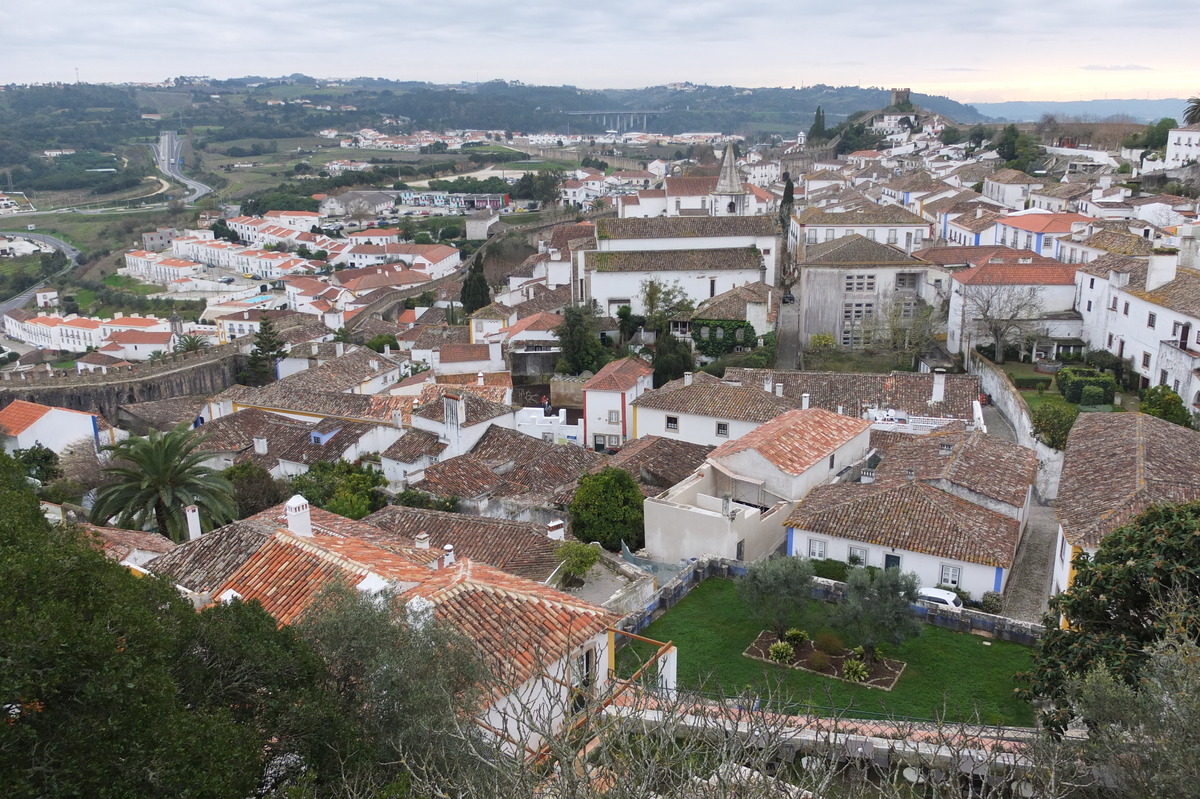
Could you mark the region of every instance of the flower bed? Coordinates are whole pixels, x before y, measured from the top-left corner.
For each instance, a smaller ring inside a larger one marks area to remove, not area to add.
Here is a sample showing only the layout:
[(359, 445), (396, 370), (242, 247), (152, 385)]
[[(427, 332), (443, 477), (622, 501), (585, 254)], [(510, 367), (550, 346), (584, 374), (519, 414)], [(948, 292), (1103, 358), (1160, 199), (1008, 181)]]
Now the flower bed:
[(877, 656), (865, 679), (861, 681), (845, 680), (842, 675), (847, 661), (856, 659), (850, 649), (843, 649), (839, 653), (827, 655), (828, 665), (815, 665), (810, 662), (814, 653), (823, 655), (810, 640), (794, 646), (794, 653), (790, 662), (781, 663), (771, 658), (769, 653), (770, 647), (779, 641), (773, 631), (763, 631), (743, 653), (745, 657), (794, 669), (798, 669), (855, 684), (887, 691), (892, 691), (907, 665), (903, 662)]

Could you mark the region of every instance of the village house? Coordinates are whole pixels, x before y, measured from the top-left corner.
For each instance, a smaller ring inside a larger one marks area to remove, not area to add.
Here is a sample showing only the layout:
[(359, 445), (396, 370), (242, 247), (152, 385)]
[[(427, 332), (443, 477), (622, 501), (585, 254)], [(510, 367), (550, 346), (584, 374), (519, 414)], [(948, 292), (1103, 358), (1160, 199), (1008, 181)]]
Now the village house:
[(60, 454), (73, 444), (86, 440), (96, 452), (103, 446), (114, 444), (126, 436), (125, 432), (116, 430), (99, 414), (78, 411), (15, 399), (0, 410), (0, 438), (3, 442), (4, 451), (11, 454), (18, 449), (27, 449), (39, 444)]
[(652, 388), (653, 369), (649, 363), (637, 357), (628, 357), (608, 363), (584, 384), (582, 421), (585, 446), (589, 446), (598, 452), (622, 446), (633, 437), (633, 410), (632, 403)]
[(835, 477), (868, 454), (870, 423), (815, 408), (786, 411), (752, 431), (721, 444), (709, 454), (703, 466), (686, 479), (661, 494), (644, 500), (646, 547), (653, 559), (662, 562), (676, 562), (709, 553), (739, 560), (757, 560), (774, 552), (785, 541), (783, 522), (799, 501), (817, 486)]
[(931, 235), (931, 224), (900, 205), (870, 205), (853, 210), (838, 211), (822, 208), (810, 207), (792, 216), (788, 233), (790, 250), (805, 257), (807, 246), (819, 243), (826, 243), (845, 236), (860, 235), (869, 240), (896, 246), (906, 254), (921, 248)]
[(795, 403), (753, 385), (746, 386), (732, 385), (703, 372), (688, 373), (684, 377), (642, 394), (633, 401), (633, 437), (656, 435), (675, 438), (695, 444), (718, 445), (738, 438), (786, 411), (796, 407)]
[(1045, 185), (1046, 180), (1033, 177), (1019, 170), (1004, 168), (987, 175), (983, 180), (983, 195), (1010, 209), (1019, 210), (1025, 208), (1031, 192)]

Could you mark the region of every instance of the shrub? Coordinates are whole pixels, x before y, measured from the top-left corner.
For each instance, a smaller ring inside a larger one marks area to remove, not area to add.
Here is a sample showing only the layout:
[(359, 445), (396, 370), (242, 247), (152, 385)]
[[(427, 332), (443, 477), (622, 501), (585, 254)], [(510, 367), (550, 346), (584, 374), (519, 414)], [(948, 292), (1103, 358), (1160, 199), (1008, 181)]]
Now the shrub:
[(991, 614), (998, 615), (1003, 611), (1004, 603), (1003, 595), (994, 591), (988, 591), (983, 594), (981, 604), (983, 611)]
[(825, 671), (830, 667), (831, 663), (830, 655), (824, 652), (817, 651), (810, 653), (807, 660), (807, 664), (809, 668), (815, 671)]
[(797, 628), (791, 628), (785, 633), (784, 640), (793, 647), (797, 647), (805, 643), (809, 638), (809, 634), (804, 630)]
[(1101, 388), (1103, 393), (1103, 401), (1095, 404), (1106, 404), (1111, 403), (1117, 388), (1117, 384), (1113, 375), (1100, 372), (1096, 369), (1080, 366), (1071, 366), (1060, 369), (1055, 378), (1060, 391), (1067, 401), (1073, 403), (1080, 403), (1084, 386), (1097, 386)]
[(848, 659), (844, 662), (842, 675), (844, 679), (853, 682), (862, 682), (866, 680), (868, 673), (865, 663), (861, 660), (852, 659)]
[(854, 659), (861, 660), (864, 658), (865, 652), (864, 647), (860, 645), (855, 647), (851, 650), (851, 657)]
[(1052, 379), (1045, 377), (1020, 377), (1014, 376), (1010, 373), (1009, 375), (1015, 387), (1021, 390), (1036, 390), (1043, 391), (1049, 388)]
[(794, 647), (789, 643), (781, 641), (771, 645), (768, 650), (768, 656), (774, 662), (782, 664), (790, 663), (794, 656)]
[(814, 567), (815, 575), (824, 579), (845, 582), (848, 571), (848, 564), (842, 561), (830, 559), (814, 560), (812, 562)]
[(1033, 433), (1045, 444), (1055, 449), (1061, 450), (1065, 448), (1069, 432), (1079, 412), (1078, 407), (1061, 401), (1047, 401), (1038, 406), (1032, 413), (1032, 421)]
[(831, 633), (822, 633), (815, 641), (814, 645), (817, 650), (830, 655), (839, 654), (845, 649), (842, 639), (835, 634)]
[(1092, 385), (1088, 384), (1082, 388), (1079, 404), (1082, 406), (1097, 406), (1105, 404), (1104, 393), (1104, 389), (1097, 385)]

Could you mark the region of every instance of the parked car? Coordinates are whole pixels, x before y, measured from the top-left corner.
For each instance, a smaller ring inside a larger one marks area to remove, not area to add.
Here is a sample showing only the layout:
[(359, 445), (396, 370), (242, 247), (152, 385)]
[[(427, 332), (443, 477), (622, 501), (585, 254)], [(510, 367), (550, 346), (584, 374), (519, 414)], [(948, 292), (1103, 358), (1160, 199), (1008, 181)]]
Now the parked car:
[(918, 599), (933, 604), (947, 607), (951, 610), (961, 610), (963, 606), (962, 601), (956, 593), (945, 589), (922, 587), (917, 591)]
[(230, 284), (234, 283), (234, 277), (221, 277), (218, 282), (225, 284)]
[(796, 300), (794, 294), (788, 293), (783, 294), (781, 300), (783, 304), (794, 304)]

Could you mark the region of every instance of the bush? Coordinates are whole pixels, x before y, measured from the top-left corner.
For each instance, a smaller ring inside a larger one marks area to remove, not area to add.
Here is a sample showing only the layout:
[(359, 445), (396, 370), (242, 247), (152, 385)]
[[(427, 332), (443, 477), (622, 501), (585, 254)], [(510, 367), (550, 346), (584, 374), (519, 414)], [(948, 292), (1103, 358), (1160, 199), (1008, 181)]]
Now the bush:
[(1105, 404), (1104, 389), (1097, 385), (1085, 385), (1082, 389), (1079, 404), (1082, 406), (1097, 406)]
[(849, 659), (844, 662), (842, 675), (844, 679), (853, 682), (861, 682), (865, 681), (868, 675), (867, 668), (863, 660)]
[(563, 541), (556, 550), (556, 556), (561, 564), (564, 577), (572, 581), (582, 580), (599, 560), (600, 552), (598, 548), (580, 541)]
[(859, 660), (863, 660), (865, 653), (864, 647), (860, 645), (855, 647), (851, 651), (851, 658)]
[(1049, 388), (1051, 383), (1051, 379), (1047, 377), (1030, 377), (1026, 376), (1022, 377), (1015, 376), (1009, 373), (1010, 378), (1016, 388), (1022, 390), (1039, 390), (1043, 391)]
[(785, 633), (784, 640), (794, 647), (802, 646), (809, 638), (809, 634), (804, 630), (797, 628), (791, 628)]
[(822, 633), (815, 641), (814, 645), (817, 650), (830, 655), (839, 654), (845, 649), (842, 639), (835, 634), (831, 633)]
[(1059, 450), (1065, 449), (1069, 432), (1079, 412), (1077, 406), (1060, 401), (1045, 401), (1032, 412), (1032, 420), (1033, 433), (1046, 445)]
[(845, 582), (848, 572), (848, 564), (841, 561), (829, 559), (822, 560), (813, 560), (814, 571), (816, 576), (822, 578), (841, 582)]
[(995, 615), (1002, 613), (1004, 605), (1003, 595), (994, 591), (988, 591), (983, 594), (981, 603), (983, 611)]
[(831, 659), (829, 654), (819, 651), (815, 651), (810, 653), (807, 659), (807, 666), (814, 671), (827, 671), (831, 664)]
[(1094, 404), (1110, 404), (1117, 389), (1117, 384), (1113, 375), (1104, 373), (1092, 368), (1077, 366), (1071, 366), (1060, 369), (1055, 378), (1060, 392), (1069, 403), (1080, 403), (1085, 386), (1099, 386), (1102, 390), (1102, 402)]
[(782, 664), (790, 663), (794, 656), (794, 647), (789, 643), (781, 641), (771, 645), (768, 650), (768, 656), (774, 662)]

